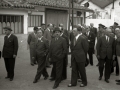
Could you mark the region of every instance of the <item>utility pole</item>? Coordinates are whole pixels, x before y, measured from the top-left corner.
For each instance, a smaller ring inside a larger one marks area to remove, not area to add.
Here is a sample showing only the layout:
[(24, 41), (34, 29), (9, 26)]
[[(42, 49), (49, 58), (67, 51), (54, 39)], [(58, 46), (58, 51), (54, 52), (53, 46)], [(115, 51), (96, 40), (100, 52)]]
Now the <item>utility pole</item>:
[(72, 0), (72, 28), (73, 30), (74, 20), (73, 22), (74, 18), (74, 9), (73, 11), (74, 5), (74, 0)]

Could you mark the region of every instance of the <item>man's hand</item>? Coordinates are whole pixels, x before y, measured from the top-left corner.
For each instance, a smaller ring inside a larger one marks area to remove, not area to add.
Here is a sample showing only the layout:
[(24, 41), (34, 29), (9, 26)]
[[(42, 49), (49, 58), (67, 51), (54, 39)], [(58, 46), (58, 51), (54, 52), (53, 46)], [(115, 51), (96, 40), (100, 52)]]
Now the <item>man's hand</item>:
[(16, 55), (13, 55), (13, 58), (16, 58)]
[(87, 41), (90, 42), (90, 40)]

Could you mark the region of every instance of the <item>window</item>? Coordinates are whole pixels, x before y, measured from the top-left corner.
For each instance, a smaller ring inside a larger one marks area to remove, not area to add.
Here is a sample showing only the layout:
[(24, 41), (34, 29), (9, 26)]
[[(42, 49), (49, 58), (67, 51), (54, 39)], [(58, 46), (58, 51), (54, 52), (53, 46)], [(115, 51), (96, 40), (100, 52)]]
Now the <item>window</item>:
[(28, 18), (28, 26), (31, 27), (36, 27), (34, 26), (40, 27), (42, 23), (42, 15), (29, 15)]
[(23, 16), (15, 15), (0, 15), (0, 34), (4, 34), (3, 27), (8, 26), (10, 26), (12, 29), (13, 30), (12, 33), (19, 34), (23, 33)]

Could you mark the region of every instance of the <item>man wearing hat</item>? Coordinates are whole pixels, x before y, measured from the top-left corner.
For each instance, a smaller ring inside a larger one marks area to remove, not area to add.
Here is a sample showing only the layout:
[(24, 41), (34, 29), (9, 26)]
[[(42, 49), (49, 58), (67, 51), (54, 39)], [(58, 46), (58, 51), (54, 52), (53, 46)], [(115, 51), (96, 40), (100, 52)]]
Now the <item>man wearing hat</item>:
[[(36, 65), (37, 60), (36, 62), (36, 57), (34, 56), (35, 50), (35, 43), (37, 39), (37, 34), (36, 36), (38, 29), (38, 27), (34, 27), (33, 29), (34, 31), (33, 32), (29, 34), (27, 41), (29, 46), (30, 52), (30, 63), (33, 67), (35, 63)], [(33, 57), (34, 57), (34, 58), (33, 59)]]
[(4, 78), (9, 79), (11, 80), (9, 81), (12, 81), (14, 77), (14, 72), (15, 60), (17, 55), (18, 47), (18, 40), (16, 36), (12, 34), (11, 35), (12, 30), (11, 27), (6, 26), (6, 27), (3, 28), (5, 31), (6, 36), (4, 38), (4, 43), (3, 47), (2, 56), (4, 58), (6, 70), (7, 72), (7, 77)]
[(105, 32), (104, 30), (104, 34), (106, 34), (98, 39), (100, 40), (98, 40), (96, 50), (97, 48), (97, 57), (99, 60), (99, 74), (100, 72), (99, 80), (101, 80), (102, 79), (104, 67), (105, 67), (104, 75), (105, 79), (105, 82), (109, 83), (109, 81), (111, 70), (111, 62), (112, 60), (115, 56), (115, 39), (109, 36), (109, 34), (111, 31), (110, 27), (109, 29), (108, 27)]
[(54, 37), (51, 41), (49, 55), (50, 53), (50, 60), (53, 64), (53, 66), (56, 78), (55, 76), (55, 82), (53, 88), (54, 89), (58, 87), (60, 82), (61, 82), (63, 67), (63, 60), (65, 56), (67, 53), (67, 46), (66, 42), (64, 38), (60, 36), (61, 32), (59, 28), (57, 27), (56, 27), (53, 32), (55, 37), (55, 39)]

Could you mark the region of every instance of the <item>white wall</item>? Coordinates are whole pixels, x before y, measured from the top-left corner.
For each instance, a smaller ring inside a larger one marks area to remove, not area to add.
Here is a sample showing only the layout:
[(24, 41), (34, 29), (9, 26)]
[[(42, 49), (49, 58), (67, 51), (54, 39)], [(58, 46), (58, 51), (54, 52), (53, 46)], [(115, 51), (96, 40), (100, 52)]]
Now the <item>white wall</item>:
[[(116, 0), (114, 4), (114, 9), (112, 13), (112, 17), (116, 23), (117, 22), (120, 26), (120, 3), (119, 5), (120, 1), (120, 0)], [(105, 6), (105, 10), (113, 9), (112, 8), (113, 5), (111, 4), (109, 5), (106, 7)]]
[(27, 20), (28, 16), (28, 12), (24, 10), (20, 10), (10, 9), (0, 9), (0, 14), (4, 14), (13, 15), (23, 15), (24, 17), (24, 21), (23, 30), (24, 28), (23, 33), (26, 34), (27, 34), (27, 29), (28, 25)]

